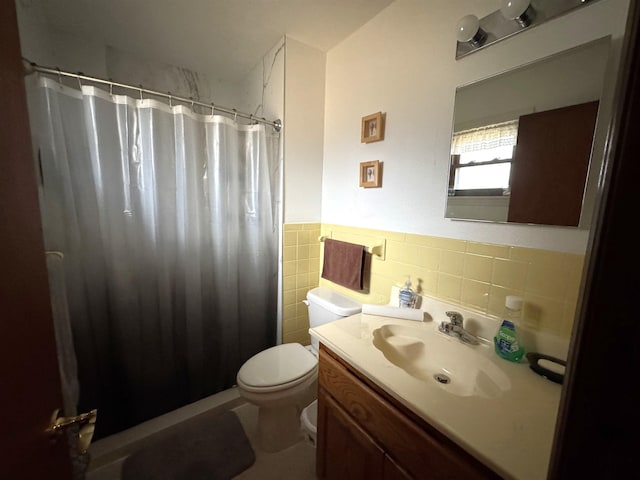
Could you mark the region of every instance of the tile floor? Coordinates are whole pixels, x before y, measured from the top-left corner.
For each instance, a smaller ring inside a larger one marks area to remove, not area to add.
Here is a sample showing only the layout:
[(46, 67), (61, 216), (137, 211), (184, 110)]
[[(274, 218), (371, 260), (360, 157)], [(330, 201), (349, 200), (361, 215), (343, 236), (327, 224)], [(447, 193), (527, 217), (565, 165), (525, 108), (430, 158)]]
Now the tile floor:
[(226, 391), (140, 425), (129, 430), (98, 441), (91, 448), (92, 461), (85, 480), (121, 480), (121, 467), (126, 457), (143, 443), (145, 436), (174, 424), (185, 418), (212, 409), (230, 409), (237, 414), (257, 456), (255, 462), (251, 467), (235, 477), (234, 480), (316, 480), (315, 469), (315, 449), (308, 440), (302, 439), (296, 444), (282, 451), (275, 453), (264, 452), (258, 444), (256, 432), (257, 428), (257, 407), (242, 401), (234, 388)]
[(234, 478), (234, 480), (315, 480), (315, 449), (308, 440), (303, 440), (285, 450), (275, 453), (269, 453), (262, 451), (256, 441), (257, 407), (250, 404), (245, 404), (233, 409), (238, 416), (253, 447), (256, 457), (254, 465)]

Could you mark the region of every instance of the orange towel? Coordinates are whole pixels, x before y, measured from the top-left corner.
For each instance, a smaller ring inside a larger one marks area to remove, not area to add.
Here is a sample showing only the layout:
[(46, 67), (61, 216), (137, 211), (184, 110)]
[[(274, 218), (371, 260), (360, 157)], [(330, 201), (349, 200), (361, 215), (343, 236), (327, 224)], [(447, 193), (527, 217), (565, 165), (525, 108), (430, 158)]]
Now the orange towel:
[(365, 255), (365, 246), (329, 239), (324, 240), (324, 258), (322, 274), (323, 278), (353, 290), (363, 290), (363, 275)]

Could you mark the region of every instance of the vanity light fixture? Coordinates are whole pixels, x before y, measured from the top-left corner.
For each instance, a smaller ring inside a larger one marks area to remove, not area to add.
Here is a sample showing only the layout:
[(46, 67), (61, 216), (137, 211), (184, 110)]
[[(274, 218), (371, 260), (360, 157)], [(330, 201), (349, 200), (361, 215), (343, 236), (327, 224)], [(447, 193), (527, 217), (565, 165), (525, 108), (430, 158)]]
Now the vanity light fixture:
[(467, 42), (476, 48), (482, 46), (485, 42), (487, 38), (487, 34), (480, 26), (478, 17), (474, 15), (467, 15), (458, 20), (456, 36), (458, 42)]
[(530, 0), (502, 0), (500, 10), (503, 16), (508, 20), (515, 20), (523, 29), (531, 25), (535, 18), (536, 12), (532, 5)]
[(555, 18), (581, 8), (597, 3), (600, 0), (499, 0), (499, 9), (481, 18), (474, 15), (466, 15), (459, 20), (456, 26), (456, 51), (455, 58), (459, 59), (469, 54), (481, 51), (494, 44), (515, 35), (533, 28)]

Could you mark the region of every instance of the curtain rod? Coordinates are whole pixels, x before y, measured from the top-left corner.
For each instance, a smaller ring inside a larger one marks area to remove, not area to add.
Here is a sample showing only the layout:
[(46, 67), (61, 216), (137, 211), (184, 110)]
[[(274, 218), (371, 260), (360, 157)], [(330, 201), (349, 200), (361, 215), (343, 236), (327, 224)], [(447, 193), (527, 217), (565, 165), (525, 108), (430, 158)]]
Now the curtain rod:
[(90, 76), (85, 75), (81, 72), (76, 73), (64, 71), (57, 68), (46, 67), (38, 65), (23, 58), (26, 75), (36, 72), (53, 75), (60, 77), (65, 76), (100, 84), (109, 85), (110, 89), (117, 87), (139, 92), (141, 97), (145, 94), (162, 97), (168, 99), (170, 104), (174, 100), (192, 105), (197, 105), (202, 107), (232, 115), (236, 118), (239, 117), (260, 123), (270, 125), (279, 133), (282, 127), (282, 123), (280, 119), (272, 121), (268, 120), (263, 117), (256, 117), (255, 115), (239, 112), (235, 109), (225, 107), (216, 105), (213, 102), (209, 104), (184, 97), (173, 95), (169, 92), (166, 93), (145, 88), (141, 86), (136, 86), (125, 84)]

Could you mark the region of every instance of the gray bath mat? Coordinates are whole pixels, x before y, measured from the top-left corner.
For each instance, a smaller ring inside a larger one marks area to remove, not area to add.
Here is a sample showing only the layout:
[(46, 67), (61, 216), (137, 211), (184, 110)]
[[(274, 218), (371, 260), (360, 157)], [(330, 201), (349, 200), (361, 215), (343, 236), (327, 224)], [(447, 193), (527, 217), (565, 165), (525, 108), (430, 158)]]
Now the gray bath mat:
[(202, 415), (170, 428), (142, 448), (125, 459), (122, 469), (122, 480), (228, 480), (251, 466), (255, 460), (255, 454), (235, 413), (229, 411), (213, 416)]

